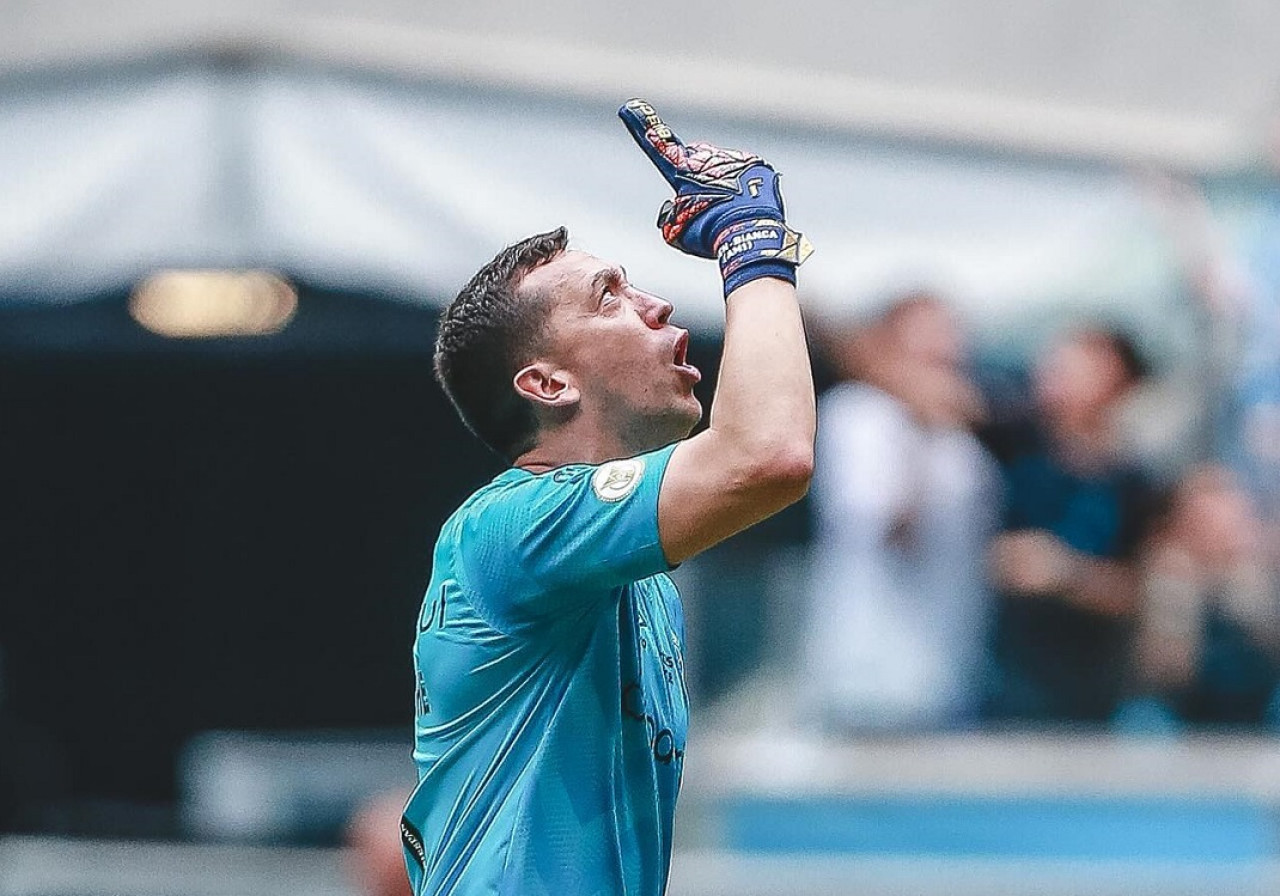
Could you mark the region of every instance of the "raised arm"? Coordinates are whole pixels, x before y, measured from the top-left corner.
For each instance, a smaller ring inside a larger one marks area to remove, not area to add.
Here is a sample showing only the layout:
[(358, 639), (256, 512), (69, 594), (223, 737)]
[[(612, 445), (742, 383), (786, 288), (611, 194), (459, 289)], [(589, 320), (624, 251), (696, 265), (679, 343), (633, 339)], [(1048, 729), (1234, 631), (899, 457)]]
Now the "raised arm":
[(700, 144), (683, 145), (647, 103), (633, 99), (619, 113), (637, 141), (677, 193), (665, 204), (657, 222), (667, 242), (690, 255), (718, 258), (725, 283), (726, 323), (723, 359), (708, 429), (676, 447), (666, 471), (658, 501), (659, 535), (669, 562), (680, 562), (788, 506), (806, 493), (812, 472), (815, 425), (814, 390), (802, 320), (795, 296), (795, 269), (812, 251), (802, 235), (787, 228), (777, 173), (759, 157)]

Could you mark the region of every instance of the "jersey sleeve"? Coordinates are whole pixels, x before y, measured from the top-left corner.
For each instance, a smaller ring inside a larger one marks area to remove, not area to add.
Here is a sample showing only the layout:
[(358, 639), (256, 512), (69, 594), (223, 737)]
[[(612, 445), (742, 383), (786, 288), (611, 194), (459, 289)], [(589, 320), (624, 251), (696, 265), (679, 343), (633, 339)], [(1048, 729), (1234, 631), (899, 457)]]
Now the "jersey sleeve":
[(458, 533), (458, 554), (473, 601), (498, 620), (575, 611), (592, 600), (601, 600), (613, 589), (671, 568), (660, 545), (658, 529), (658, 499), (663, 476), (675, 445), (649, 453), (598, 465), (574, 465), (519, 480), (498, 491), (463, 520)]

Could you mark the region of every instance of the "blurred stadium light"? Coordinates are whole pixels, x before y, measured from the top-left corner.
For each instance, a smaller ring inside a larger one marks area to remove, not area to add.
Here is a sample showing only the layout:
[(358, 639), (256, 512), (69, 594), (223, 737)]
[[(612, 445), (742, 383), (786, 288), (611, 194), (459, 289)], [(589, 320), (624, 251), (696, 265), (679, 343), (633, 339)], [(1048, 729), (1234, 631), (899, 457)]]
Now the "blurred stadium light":
[(287, 324), (297, 310), (297, 293), (293, 287), (281, 278), (265, 272), (187, 271), (162, 271), (148, 277), (134, 291), (129, 300), (130, 315), (145, 328), (159, 335), (177, 338), (200, 338), (265, 335), (277, 332)]

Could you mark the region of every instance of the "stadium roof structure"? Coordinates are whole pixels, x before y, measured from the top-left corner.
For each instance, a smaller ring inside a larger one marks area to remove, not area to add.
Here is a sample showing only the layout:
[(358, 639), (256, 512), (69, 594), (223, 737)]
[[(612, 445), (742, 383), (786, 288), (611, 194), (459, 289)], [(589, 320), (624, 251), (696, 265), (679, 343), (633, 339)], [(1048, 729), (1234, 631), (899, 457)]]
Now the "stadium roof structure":
[(0, 71), (134, 59), (174, 53), (210, 52), (269, 58), (290, 57), (477, 85), (527, 88), (609, 101), (642, 88), (656, 100), (748, 117), (928, 140), (947, 140), (1019, 150), (1158, 164), (1196, 170), (1219, 170), (1253, 163), (1272, 141), (1280, 107), (1280, 6), (1267, 0), (1225, 0), (1216, 3), (1029, 0), (1012, 5), (994, 0), (912, 0), (893, 4), (818, 0), (789, 15), (765, 0), (735, 2), (731, 14), (711, 0), (652, 0), (648, 3), (486, 0), (455, 3), (372, 0), (127, 0), (106, 4), (77, 0), (9, 0), (0, 16)]
[(0, 294), (9, 299), (67, 301), (128, 286), (159, 266), (265, 266), (336, 288), (354, 284), (428, 302), (446, 297), (494, 249), (525, 233), (569, 223), (585, 249), (625, 260), (647, 285), (674, 298), (693, 322), (719, 318), (714, 269), (673, 253), (654, 238), (648, 213), (664, 192), (611, 117), (619, 101), (637, 93), (655, 101), (681, 132), (756, 149), (785, 169), (790, 207), (820, 248), (803, 278), (816, 303), (838, 313), (900, 286), (936, 285), (982, 312), (1082, 297), (1104, 306), (1115, 297), (1167, 295), (1178, 259), (1163, 226), (1167, 173), (1180, 177), (1252, 170), (1266, 157), (1280, 58), (1280, 6), (1263, 2), (1125, 4), (1031, 0), (1014, 8), (989, 0), (887, 4), (821, 2), (792, 17), (759, 0), (734, 5), (733, 17), (709, 2), (520, 4), (514, 0), (463, 3), (129, 0), (109, 5), (69, 0), (11, 0), (0, 13)]

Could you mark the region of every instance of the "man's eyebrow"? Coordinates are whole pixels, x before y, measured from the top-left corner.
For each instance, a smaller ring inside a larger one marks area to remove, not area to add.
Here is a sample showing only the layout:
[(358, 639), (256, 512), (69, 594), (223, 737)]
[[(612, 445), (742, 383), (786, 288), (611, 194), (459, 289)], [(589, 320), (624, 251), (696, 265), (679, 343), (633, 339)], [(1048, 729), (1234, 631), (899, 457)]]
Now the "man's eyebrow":
[(625, 281), (626, 277), (625, 268), (614, 266), (599, 270), (593, 277), (590, 286), (590, 293), (593, 300), (600, 295), (604, 287), (614, 282)]

